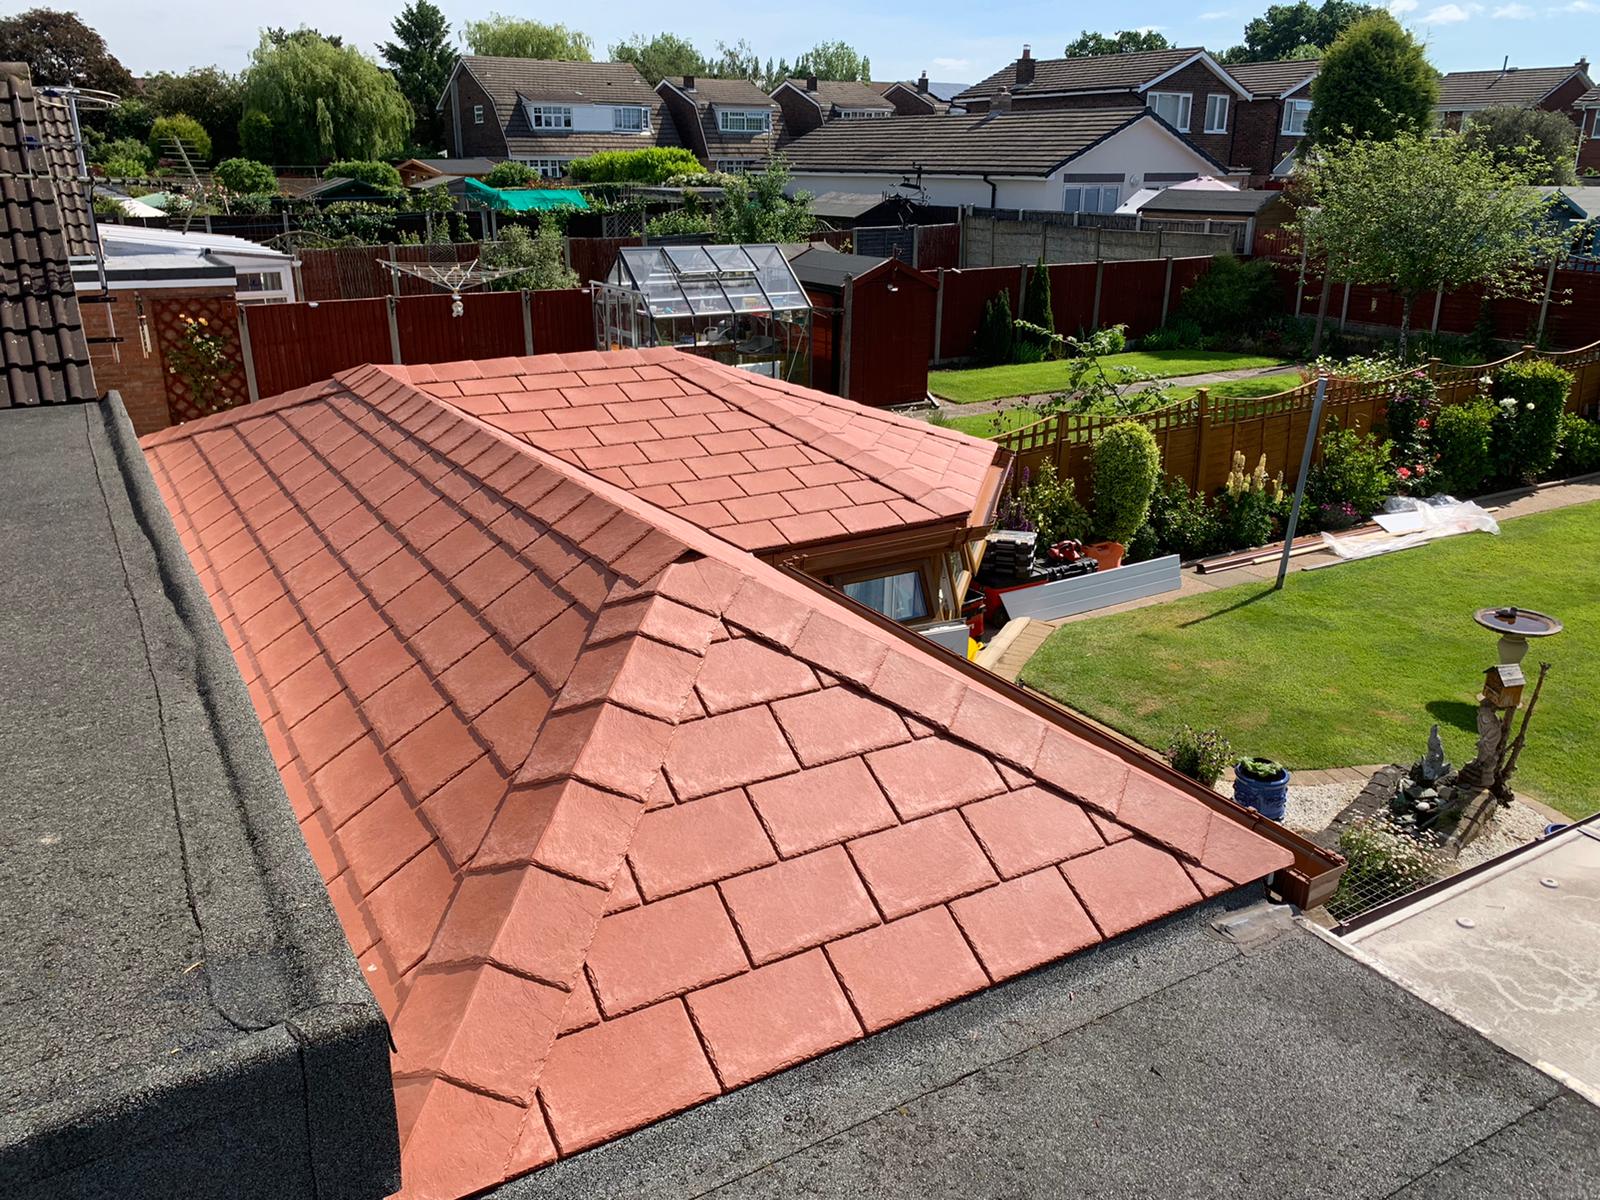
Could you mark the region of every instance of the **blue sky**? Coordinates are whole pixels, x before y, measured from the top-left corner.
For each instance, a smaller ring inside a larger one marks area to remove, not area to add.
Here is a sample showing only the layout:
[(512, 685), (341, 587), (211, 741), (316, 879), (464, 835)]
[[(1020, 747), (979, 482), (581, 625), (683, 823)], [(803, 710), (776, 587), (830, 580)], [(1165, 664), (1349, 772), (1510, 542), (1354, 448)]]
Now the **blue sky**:
[[(1055, 56), (1083, 28), (1157, 27), (1178, 45), (1204, 45), (1217, 51), (1240, 40), (1244, 22), (1265, 9), (1266, 1), (1233, 4), (1216, 0), (1214, 8), (1168, 0), (1114, 7), (1120, 18), (1099, 22), (1091, 14), (1109, 10), (1020, 0), (872, 0), (811, 0), (807, 3), (758, 6), (726, 0), (704, 0), (677, 7), (674, 19), (663, 22), (664, 5), (637, 0), (615, 0), (593, 11), (593, 17), (564, 18), (555, 6), (446, 0), (442, 5), (454, 25), (494, 10), (575, 24), (593, 37), (599, 57), (610, 43), (632, 34), (669, 28), (710, 51), (716, 41), (745, 38), (763, 55), (791, 57), (822, 39), (841, 37), (871, 57), (875, 78), (913, 78), (925, 68), (935, 80), (973, 82), (1016, 57), (1023, 42), (1031, 42), (1037, 57)], [(271, 4), (209, 0), (163, 0), (159, 7), (140, 0), (80, 0), (73, 7), (106, 37), (113, 51), (136, 73), (214, 63), (234, 71), (242, 67), (262, 25), (314, 25), (369, 50), (384, 37), (403, 0), (347, 0), (339, 5), (302, 0), (276, 0)], [(1509, 54), (1513, 65), (1538, 66), (1573, 63), (1581, 54), (1600, 62), (1600, 0), (1393, 0), (1392, 9), (1426, 41), (1432, 62), (1442, 70), (1491, 69)]]

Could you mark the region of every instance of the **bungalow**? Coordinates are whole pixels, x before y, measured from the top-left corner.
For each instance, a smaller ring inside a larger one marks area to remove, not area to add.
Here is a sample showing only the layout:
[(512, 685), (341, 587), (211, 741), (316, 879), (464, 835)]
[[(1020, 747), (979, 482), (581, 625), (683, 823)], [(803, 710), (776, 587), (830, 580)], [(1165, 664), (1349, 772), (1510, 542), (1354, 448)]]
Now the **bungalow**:
[(1249, 172), (1253, 180), (1287, 175), (1292, 167), (1292, 156), (1304, 138), (1311, 108), (1311, 87), (1321, 66), (1317, 60), (1286, 60), (1230, 65), (1226, 70), (1250, 93), (1251, 99), (1236, 104), (1228, 162)]
[(680, 135), (662, 100), (630, 64), (551, 61), (468, 55), (457, 60), (437, 107), (444, 117), (451, 158), (511, 159), (528, 164), (550, 179), (565, 176), (569, 162), (601, 151), (682, 145)]
[(799, 137), (833, 121), (883, 119), (896, 115), (898, 106), (884, 96), (883, 85), (859, 81), (821, 80), (814, 73), (803, 79), (788, 79), (772, 92), (772, 98), (783, 110), (790, 138)]
[(796, 141), (787, 150), (795, 188), (813, 192), (903, 192), (925, 204), (1094, 213), (1112, 213), (1126, 196), (1143, 186), (1227, 173), (1219, 162), (1187, 140), (1153, 111), (1109, 108), (1023, 113), (1004, 109), (1010, 94), (1001, 94), (999, 111), (963, 116), (900, 117), (892, 121), (834, 122)]
[(1018, 60), (954, 97), (973, 113), (993, 110), (1001, 93), (1009, 93), (1012, 111), (1120, 111), (1128, 114), (1148, 108), (1212, 159), (1225, 163), (1234, 162), (1233, 107), (1252, 99), (1252, 93), (1201, 47), (1150, 52), (1035, 60), (1026, 44)]
[(706, 79), (690, 75), (663, 80), (655, 87), (685, 143), (708, 169), (735, 174), (764, 168), (783, 139), (785, 124), (783, 110), (753, 83), (744, 79)]
[(894, 108), (897, 115), (909, 116), (928, 115), (944, 115), (954, 111), (961, 111), (959, 106), (953, 106), (950, 100), (938, 90), (942, 87), (949, 91), (956, 85), (931, 85), (924, 71), (915, 82), (894, 82), (883, 88), (883, 96)]
[(1534, 108), (1563, 113), (1577, 124), (1582, 122), (1575, 104), (1596, 86), (1589, 76), (1587, 59), (1580, 58), (1575, 65), (1523, 68), (1507, 66), (1497, 70), (1452, 72), (1442, 76), (1435, 113), (1442, 127), (1460, 130), (1471, 113), (1492, 107)]

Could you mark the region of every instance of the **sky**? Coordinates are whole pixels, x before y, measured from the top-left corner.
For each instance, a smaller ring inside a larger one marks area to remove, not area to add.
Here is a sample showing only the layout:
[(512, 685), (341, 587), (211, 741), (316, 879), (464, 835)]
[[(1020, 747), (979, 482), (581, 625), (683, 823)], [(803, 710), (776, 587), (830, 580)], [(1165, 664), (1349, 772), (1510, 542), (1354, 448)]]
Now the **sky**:
[[(645, 0), (613, 0), (592, 16), (562, 17), (573, 10), (492, 0), (442, 0), (453, 28), (493, 11), (551, 21), (563, 19), (592, 36), (599, 58), (610, 44), (634, 34), (671, 30), (710, 52), (718, 40), (747, 39), (761, 56), (793, 58), (820, 40), (842, 38), (870, 57), (875, 79), (913, 79), (924, 69), (936, 81), (973, 83), (1017, 57), (1024, 42), (1031, 43), (1036, 57), (1055, 57), (1085, 27), (1108, 32), (1131, 24), (1158, 29), (1178, 46), (1201, 45), (1218, 52), (1240, 41), (1244, 22), (1265, 10), (1268, 2), (1150, 0), (1123, 10), (1129, 16), (1108, 22), (1093, 20), (1092, 9), (1031, 0), (871, 0), (811, 0), (807, 3), (752, 7), (736, 0), (700, 0), (671, 11)], [(337, 5), (306, 0), (163, 0), (159, 7), (144, 0), (79, 0), (69, 6), (105, 37), (111, 49), (135, 75), (214, 64), (231, 71), (242, 69), (263, 25), (311, 25), (372, 52), (405, 0), (345, 0)], [(1512, 65), (1543, 66), (1571, 63), (1583, 55), (1600, 62), (1600, 0), (1453, 0), (1391, 0), (1390, 9), (1425, 41), (1433, 65), (1444, 71), (1497, 68), (1508, 54)]]

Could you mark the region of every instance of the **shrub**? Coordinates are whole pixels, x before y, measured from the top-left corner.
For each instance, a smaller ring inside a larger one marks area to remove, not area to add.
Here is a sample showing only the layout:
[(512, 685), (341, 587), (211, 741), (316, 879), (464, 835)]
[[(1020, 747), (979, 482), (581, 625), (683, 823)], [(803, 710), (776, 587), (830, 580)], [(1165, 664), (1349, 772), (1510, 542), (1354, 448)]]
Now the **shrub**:
[(1561, 418), (1572, 383), (1570, 372), (1542, 359), (1510, 362), (1498, 371), (1492, 388), (1499, 407), (1496, 422), (1494, 450), (1498, 474), (1504, 479), (1530, 483), (1544, 477), (1551, 470), (1559, 453)]
[(714, 232), (711, 213), (689, 207), (671, 210), (650, 218), (645, 229), (649, 235), (660, 237), (679, 235), (710, 235)]
[(1125, 421), (1109, 427), (1093, 444), (1094, 528), (1100, 538), (1126, 544), (1144, 523), (1160, 472), (1160, 454), (1154, 436), (1148, 428), (1136, 421)]
[(1484, 399), (1469, 403), (1445, 407), (1438, 412), (1432, 422), (1430, 443), (1435, 456), (1435, 484), (1439, 491), (1464, 499), (1478, 494), (1496, 471), (1492, 443), (1496, 419), (1496, 407)]
[(1600, 470), (1600, 424), (1583, 418), (1573, 413), (1563, 413), (1561, 420), (1561, 450), (1557, 465), (1557, 475), (1581, 475)]
[(249, 110), (239, 122), (239, 136), (240, 148), (244, 156), (259, 161), (273, 161), (275, 157), (276, 135), (273, 121), (269, 115), (259, 110)]
[(263, 163), (244, 158), (235, 157), (223, 161), (214, 168), (213, 179), (229, 192), (242, 194), (275, 192), (278, 186), (275, 174), (270, 167)]
[(1266, 469), (1266, 454), (1262, 454), (1254, 471), (1245, 472), (1245, 455), (1235, 451), (1232, 468), (1217, 504), (1217, 527), (1223, 547), (1230, 550), (1263, 546), (1272, 539), (1273, 517), (1283, 493), (1281, 472), (1277, 479), (1269, 479)]
[(1342, 920), (1409, 893), (1429, 883), (1440, 874), (1440, 866), (1429, 849), (1412, 836), (1383, 819), (1352, 823), (1339, 836), (1339, 851), (1347, 859), (1347, 866), (1328, 908), (1331, 915)]
[(1182, 295), (1176, 314), (1179, 319), (1192, 322), (1204, 333), (1234, 333), (1254, 327), (1280, 309), (1280, 297), (1274, 269), (1269, 261), (1262, 259), (1244, 261), (1228, 256), (1219, 256), (1213, 260), (1211, 267)]
[(1016, 362), (1035, 362), (1047, 359), (1059, 359), (1066, 356), (1070, 346), (1069, 340), (1051, 330), (1024, 319), (1014, 320), (1013, 357)]
[(1387, 399), (1385, 430), (1393, 449), (1393, 458), (1397, 463), (1408, 466), (1424, 461), (1427, 453), (1428, 433), (1439, 406), (1437, 388), (1425, 370), (1412, 370), (1392, 380)]
[(1029, 277), (1023, 301), (1021, 319), (1053, 335), (1056, 330), (1049, 272), (1041, 255)]
[(1150, 530), (1160, 550), (1178, 555), (1181, 559), (1188, 560), (1202, 557), (1214, 551), (1220, 539), (1217, 518), (1203, 498), (1193, 493), (1185, 481), (1175, 476), (1166, 476), (1153, 493), (1145, 527)]
[(1008, 292), (1002, 291), (986, 303), (974, 343), (974, 356), (981, 365), (997, 365), (1011, 362), (1014, 348), (1014, 327)]
[(1306, 495), (1311, 504), (1318, 505), (1348, 502), (1362, 517), (1375, 513), (1394, 490), (1396, 477), (1391, 461), (1391, 451), (1388, 442), (1380, 442), (1370, 434), (1363, 435), (1340, 427), (1335, 419), (1330, 418), (1321, 438), (1322, 459), (1313, 469), (1307, 482)]
[(126, 137), (104, 143), (99, 149), (101, 170), (109, 178), (142, 178), (149, 174), (153, 161), (146, 144)]
[(379, 191), (398, 194), (404, 187), (397, 169), (388, 163), (370, 160), (342, 160), (329, 163), (324, 170), (324, 178), (344, 178), (363, 183)]
[(515, 274), (500, 277), (491, 284), (491, 290), (542, 290), (576, 287), (579, 281), (577, 274), (566, 265), (560, 228), (555, 220), (544, 220), (535, 235), (519, 225), (502, 228), (499, 241), (485, 248), (483, 258), (485, 265), (498, 268), (518, 268)]
[(605, 151), (572, 161), (567, 168), (572, 179), (585, 182), (610, 183), (627, 182), (656, 185), (676, 176), (704, 173), (704, 169), (691, 151), (681, 148), (652, 147), (643, 149), (623, 151)]
[(1186, 724), (1175, 732), (1165, 752), (1166, 758), (1176, 771), (1209, 787), (1214, 785), (1233, 758), (1229, 742), (1215, 729), (1197, 730)]
[(1140, 349), (1151, 351), (1196, 349), (1204, 335), (1201, 329), (1194, 320), (1176, 319), (1140, 338)]
[(496, 188), (512, 188), (526, 186), (540, 179), (539, 172), (529, 165), (509, 160), (497, 163), (485, 176), (483, 182), (488, 186)]
[(153, 122), (147, 142), (152, 155), (157, 159), (174, 157), (172, 143), (176, 140), (181, 141), (191, 157), (199, 161), (210, 161), (212, 146), (211, 137), (199, 121), (180, 112), (171, 116), (160, 117)]
[(1111, 355), (1123, 353), (1127, 348), (1127, 325), (1122, 323), (1100, 329), (1095, 336), (1095, 354)]
[(1090, 535), (1091, 522), (1088, 510), (1076, 497), (1073, 479), (1059, 477), (1052, 463), (1045, 462), (1031, 479), (1026, 479), (1016, 495), (1016, 503), (1022, 514), (1038, 533), (1038, 541), (1041, 546), (1048, 546), (1065, 539), (1083, 540)]

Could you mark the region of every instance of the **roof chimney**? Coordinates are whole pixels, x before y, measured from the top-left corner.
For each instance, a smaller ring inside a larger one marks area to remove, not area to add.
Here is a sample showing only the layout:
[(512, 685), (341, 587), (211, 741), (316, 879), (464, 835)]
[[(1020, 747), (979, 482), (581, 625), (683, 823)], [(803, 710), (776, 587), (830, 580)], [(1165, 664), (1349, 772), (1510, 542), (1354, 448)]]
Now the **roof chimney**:
[(683, 75), (683, 90), (688, 91), (695, 91), (696, 77), (693, 75)]
[(1021, 56), (1015, 64), (1015, 83), (1019, 87), (1033, 83), (1035, 76), (1036, 62), (1031, 56), (1031, 45), (1024, 44)]
[(925, 69), (916, 80), (916, 90), (919, 94), (926, 95), (929, 90), (929, 80)]
[(991, 107), (992, 112), (998, 114), (1006, 114), (1011, 112), (1012, 96), (1010, 89), (1003, 86), (993, 99)]
[(1587, 74), (1589, 69), (1589, 62), (1586, 57), (1581, 57), (1576, 64), (1576, 68), (1581, 72)]
[(818, 77), (815, 73), (810, 73), (806, 78), (806, 90), (809, 92), (817, 92), (819, 84)]

